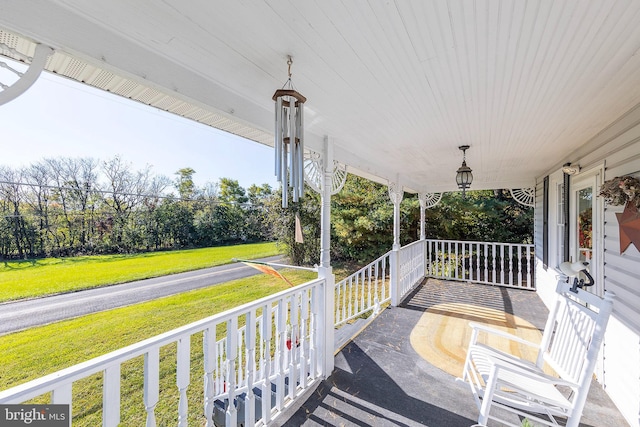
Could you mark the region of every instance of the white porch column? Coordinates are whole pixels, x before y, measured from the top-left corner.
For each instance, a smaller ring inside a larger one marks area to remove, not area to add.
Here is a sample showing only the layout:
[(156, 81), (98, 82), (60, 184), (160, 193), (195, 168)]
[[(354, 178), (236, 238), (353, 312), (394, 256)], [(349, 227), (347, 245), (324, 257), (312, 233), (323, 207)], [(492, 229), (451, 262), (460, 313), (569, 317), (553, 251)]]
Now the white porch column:
[(394, 206), (394, 217), (393, 232), (394, 238), (391, 257), (390, 258), (390, 287), (391, 305), (396, 306), (400, 304), (400, 260), (399, 256), (400, 252), (400, 206), (403, 196), (403, 190), (401, 185), (397, 182), (389, 182), (388, 187), (389, 196)]
[(335, 296), (335, 277), (332, 272), (332, 268), (330, 264), (330, 229), (331, 225), (330, 218), (331, 196), (333, 173), (333, 143), (325, 136), (324, 152), (323, 155), (323, 176), (321, 192), (321, 230), (320, 265), (318, 268), (318, 276), (325, 279), (325, 290), (323, 302), (323, 323), (321, 326), (323, 330), (324, 343), (322, 351), (322, 356), (320, 361), (322, 374), (325, 379), (330, 376), (334, 368), (334, 354)]
[(427, 194), (425, 193), (419, 193), (418, 195), (420, 206), (420, 240), (425, 240), (426, 236), (425, 225), (425, 215), (427, 199)]

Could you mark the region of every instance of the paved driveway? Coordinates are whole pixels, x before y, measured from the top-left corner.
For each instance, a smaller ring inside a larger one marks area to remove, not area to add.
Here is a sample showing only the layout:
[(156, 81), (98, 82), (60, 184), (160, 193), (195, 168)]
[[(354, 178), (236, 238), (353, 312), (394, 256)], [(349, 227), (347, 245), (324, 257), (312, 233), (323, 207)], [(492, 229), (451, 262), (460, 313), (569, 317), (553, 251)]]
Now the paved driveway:
[[(75, 317), (151, 300), (166, 296), (215, 285), (237, 279), (259, 274), (258, 270), (241, 263), (234, 263), (221, 266), (165, 276), (122, 284), (34, 299), (0, 304), (0, 335)], [(259, 260), (270, 262), (282, 262), (282, 256), (275, 256)]]

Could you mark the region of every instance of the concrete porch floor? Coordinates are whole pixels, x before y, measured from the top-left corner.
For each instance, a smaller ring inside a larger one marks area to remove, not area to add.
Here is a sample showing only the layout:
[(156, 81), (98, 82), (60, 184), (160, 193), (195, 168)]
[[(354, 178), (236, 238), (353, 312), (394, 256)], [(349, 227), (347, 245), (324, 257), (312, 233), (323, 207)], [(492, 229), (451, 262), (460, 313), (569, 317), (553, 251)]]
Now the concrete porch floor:
[[(540, 330), (544, 327), (548, 311), (535, 292), (474, 284), (427, 279), (399, 307), (387, 309), (337, 354), (333, 374), (319, 385), (313, 395), (282, 425), (291, 426), (398, 426), (469, 427), (476, 423), (478, 412), (468, 385), (455, 380), (454, 376), (434, 366), (417, 353), (411, 345), (409, 336), (425, 311), (434, 305), (453, 302), (476, 305), (513, 314), (526, 320)], [(595, 427), (628, 425), (598, 383), (593, 381), (587, 403), (580, 425)]]

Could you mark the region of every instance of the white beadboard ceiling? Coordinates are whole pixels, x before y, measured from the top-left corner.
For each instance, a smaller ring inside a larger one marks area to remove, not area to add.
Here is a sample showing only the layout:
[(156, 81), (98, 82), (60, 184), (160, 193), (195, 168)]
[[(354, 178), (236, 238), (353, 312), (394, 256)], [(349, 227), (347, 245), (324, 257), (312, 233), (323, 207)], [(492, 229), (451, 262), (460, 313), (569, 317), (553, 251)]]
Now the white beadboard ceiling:
[(293, 56), (293, 83), (307, 97), (306, 138), (309, 146), (319, 150), (326, 135), (334, 142), (336, 159), (349, 166), (350, 171), (381, 180), (395, 180), (410, 190), (431, 192), (455, 190), (455, 171), (463, 160), (458, 145), (468, 144), (467, 163), (475, 173), (472, 189), (532, 187), (536, 177), (569, 160), (597, 134), (640, 103), (640, 1), (634, 0), (483, 0), (393, 0), (282, 0), (276, 1), (132, 0), (3, 0), (0, 4), (0, 28), (57, 49), (46, 69), (247, 137), (263, 144), (272, 144), (273, 110), (272, 93), (287, 81), (287, 55)]

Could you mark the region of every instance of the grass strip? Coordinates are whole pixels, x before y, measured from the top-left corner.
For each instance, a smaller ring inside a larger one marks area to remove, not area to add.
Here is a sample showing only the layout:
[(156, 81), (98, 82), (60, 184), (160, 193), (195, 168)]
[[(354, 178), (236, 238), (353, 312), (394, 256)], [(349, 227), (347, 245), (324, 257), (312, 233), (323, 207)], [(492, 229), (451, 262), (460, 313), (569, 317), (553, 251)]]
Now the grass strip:
[(62, 293), (127, 282), (215, 266), (230, 263), (233, 258), (255, 259), (279, 254), (283, 252), (275, 242), (260, 243), (197, 249), (126, 255), (108, 255), (37, 259), (16, 261), (5, 261), (0, 266), (0, 302)]
[[(5, 389), (140, 341), (189, 323), (280, 291), (289, 287), (284, 281), (264, 274), (131, 306), (93, 314), (0, 337), (0, 389)], [(143, 371), (143, 362), (141, 356), (122, 365), (122, 425), (144, 425), (145, 413), (142, 397)], [(102, 410), (102, 374), (97, 374), (74, 384), (74, 427), (100, 425)], [(178, 393), (175, 380), (176, 345), (168, 345), (161, 350), (161, 402), (156, 409), (159, 425), (176, 425)], [(192, 340), (192, 355), (191, 383), (188, 393), (190, 407), (189, 426), (202, 423), (203, 370), (202, 365), (202, 340), (194, 336)], [(317, 278), (315, 273), (296, 270), (282, 270), (283, 274), (296, 285)], [(37, 401), (46, 402), (47, 396)]]

